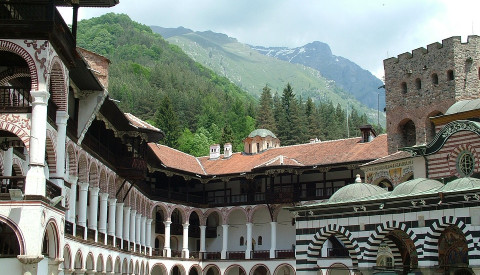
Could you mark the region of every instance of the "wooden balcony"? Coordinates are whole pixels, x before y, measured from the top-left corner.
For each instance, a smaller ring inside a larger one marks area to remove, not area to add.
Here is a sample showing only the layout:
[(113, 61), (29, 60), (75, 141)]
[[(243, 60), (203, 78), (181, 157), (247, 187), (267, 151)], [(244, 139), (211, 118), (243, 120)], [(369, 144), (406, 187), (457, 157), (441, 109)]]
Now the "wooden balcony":
[(5, 86), (0, 86), (0, 113), (31, 113), (31, 100), (30, 91), (27, 89), (19, 87)]

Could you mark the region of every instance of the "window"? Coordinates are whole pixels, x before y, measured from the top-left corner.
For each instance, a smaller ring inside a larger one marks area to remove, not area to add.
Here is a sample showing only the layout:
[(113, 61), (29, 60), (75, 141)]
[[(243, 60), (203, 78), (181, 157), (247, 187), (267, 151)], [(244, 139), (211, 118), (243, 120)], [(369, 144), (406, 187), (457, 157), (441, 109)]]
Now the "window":
[(244, 238), (242, 235), (240, 238), (240, 246), (243, 246), (244, 244)]
[(460, 153), (457, 158), (457, 170), (460, 175), (464, 177), (468, 177), (469, 176), (473, 173), (474, 169), (475, 162), (473, 154), (470, 151), (466, 150)]
[(432, 81), (432, 84), (437, 85), (438, 83), (438, 76), (435, 72), (434, 75), (433, 73), (431, 77)]
[(258, 245), (262, 245), (263, 240), (262, 236), (259, 236), (258, 239), (257, 245), (258, 243)]
[(453, 80), (454, 80), (454, 75), (453, 70), (448, 70), (447, 73), (447, 79), (448, 81)]
[(407, 86), (406, 82), (402, 82), (401, 87), (403, 93), (407, 93)]
[(416, 89), (419, 90), (421, 89), (421, 81), (418, 77), (415, 81)]

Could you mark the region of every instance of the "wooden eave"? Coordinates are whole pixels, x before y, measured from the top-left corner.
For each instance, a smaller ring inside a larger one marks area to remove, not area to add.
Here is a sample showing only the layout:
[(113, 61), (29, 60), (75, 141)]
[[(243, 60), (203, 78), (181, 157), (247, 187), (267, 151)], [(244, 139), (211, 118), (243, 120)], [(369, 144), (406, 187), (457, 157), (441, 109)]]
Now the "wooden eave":
[(474, 109), (476, 110), (472, 110), (464, 112), (447, 115), (435, 116), (437, 117), (431, 117), (430, 119), (434, 124), (435, 126), (439, 125), (443, 125), (453, 121), (460, 120), (465, 120), (471, 118), (476, 118), (480, 117), (480, 109)]

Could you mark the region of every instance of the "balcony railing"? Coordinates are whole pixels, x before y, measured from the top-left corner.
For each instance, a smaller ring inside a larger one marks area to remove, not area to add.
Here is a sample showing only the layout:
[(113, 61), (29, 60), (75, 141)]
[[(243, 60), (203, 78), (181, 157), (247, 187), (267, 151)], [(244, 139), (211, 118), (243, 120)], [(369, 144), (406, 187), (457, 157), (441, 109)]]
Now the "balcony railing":
[(275, 253), (275, 257), (278, 259), (291, 258), (295, 258), (295, 251), (293, 250), (276, 250)]
[(216, 260), (221, 259), (221, 253), (219, 252), (202, 252), (202, 256), (204, 260)]
[(158, 248), (153, 248), (152, 251), (152, 256), (162, 257), (163, 255), (163, 250)]
[(52, 199), (61, 195), (61, 188), (52, 182), (48, 180), (46, 182), (46, 197), (50, 199)]
[(182, 251), (178, 250), (171, 250), (171, 257), (181, 258), (182, 256)]
[(227, 254), (227, 258), (230, 259), (235, 259), (240, 260), (245, 259), (245, 251), (228, 251)]
[(24, 113), (31, 112), (31, 100), (30, 91), (27, 89), (19, 87), (4, 86), (0, 86), (0, 112), (10, 112)]
[(270, 252), (267, 250), (260, 250), (256, 251), (251, 251), (251, 258), (254, 259), (269, 259), (270, 257)]
[(72, 236), (73, 236), (73, 223), (69, 222), (70, 221), (65, 221), (65, 234)]
[(95, 235), (96, 231), (93, 229), (88, 228), (87, 231), (87, 240), (94, 241), (95, 241)]
[(82, 226), (77, 224), (76, 227), (76, 232), (75, 236), (78, 238), (84, 239), (85, 227)]
[(107, 245), (112, 246), (114, 245), (114, 241), (115, 237), (111, 235), (107, 235)]
[(0, 176), (0, 194), (4, 194), (6, 195), (2, 195), (3, 199), (7, 199), (10, 200), (9, 191), (11, 189), (20, 189), (24, 194), (25, 180), (26, 176)]

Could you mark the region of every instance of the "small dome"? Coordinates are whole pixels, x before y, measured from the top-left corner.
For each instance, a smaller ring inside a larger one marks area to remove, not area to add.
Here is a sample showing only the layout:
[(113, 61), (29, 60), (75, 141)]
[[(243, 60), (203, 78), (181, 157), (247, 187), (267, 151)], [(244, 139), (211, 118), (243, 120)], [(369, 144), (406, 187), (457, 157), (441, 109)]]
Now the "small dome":
[(455, 114), (456, 113), (460, 113), (477, 109), (480, 109), (480, 99), (472, 99), (470, 100), (463, 100), (455, 103), (446, 111), (445, 115)]
[(256, 136), (259, 136), (263, 138), (269, 136), (274, 137), (272, 138), (277, 138), (270, 130), (264, 129), (257, 129), (253, 131), (247, 136), (251, 138), (252, 138)]
[(386, 190), (376, 185), (363, 183), (359, 179), (358, 174), (355, 183), (347, 185), (343, 187), (338, 190), (332, 195), (328, 201), (330, 203), (339, 203), (354, 200), (356, 200), (372, 196), (380, 195), (388, 193)]
[(416, 179), (410, 180), (402, 183), (395, 187), (391, 194), (392, 197), (399, 196), (408, 196), (428, 191), (438, 190), (440, 188), (444, 186), (441, 182), (435, 180), (423, 178), (418, 178)]
[(476, 189), (480, 189), (480, 179), (474, 178), (467, 177), (463, 178), (459, 178), (448, 183), (447, 183), (441, 191), (444, 192), (452, 192), (465, 190)]

